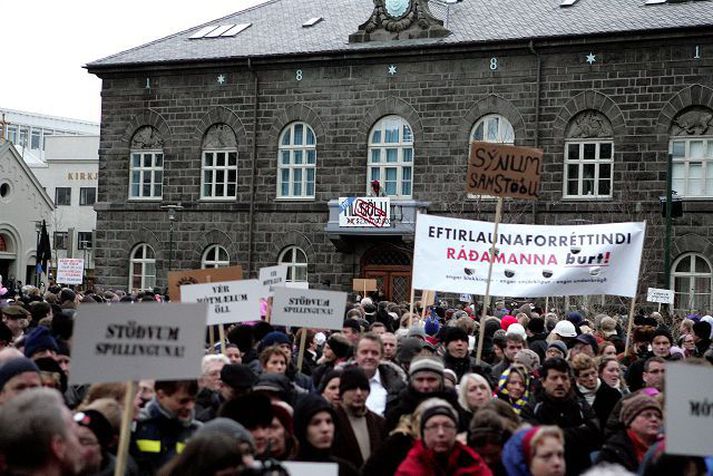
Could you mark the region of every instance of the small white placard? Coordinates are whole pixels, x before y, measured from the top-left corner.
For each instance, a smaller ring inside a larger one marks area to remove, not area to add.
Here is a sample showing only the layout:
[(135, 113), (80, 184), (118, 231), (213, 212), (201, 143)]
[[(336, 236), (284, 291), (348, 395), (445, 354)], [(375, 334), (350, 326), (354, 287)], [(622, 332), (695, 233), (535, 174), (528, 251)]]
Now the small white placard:
[(211, 283), (184, 285), (180, 287), (181, 297), (181, 302), (188, 303), (194, 302), (208, 304), (208, 325), (224, 324), (260, 320), (260, 298), (262, 294), (262, 286), (258, 280), (240, 280)]
[(271, 324), (276, 325), (324, 329), (342, 329), (346, 307), (347, 294), (343, 292), (315, 290), (306, 290), (278, 287), (275, 291), (273, 300)]
[(648, 288), (647, 295), (647, 302), (661, 303), (670, 304), (674, 304), (674, 291), (665, 289)]
[(674, 363), (668, 362), (666, 366), (665, 379), (665, 393), (666, 452), (672, 454), (707, 456), (713, 455), (713, 368), (682, 363)]
[(259, 280), (263, 289), (261, 298), (262, 297), (274, 296), (274, 287), (284, 286), (287, 278), (288, 267), (284, 265), (275, 266), (260, 268), (258, 281)]
[(472, 301), (472, 295), (470, 294), (460, 294), (459, 300), (462, 302), (469, 303), (473, 302)]
[(280, 463), (287, 471), (290, 476), (338, 476), (338, 465), (335, 463), (322, 463), (300, 462), (285, 461)]
[(70, 284), (75, 285), (83, 283), (84, 265), (84, 259), (68, 258), (60, 258), (57, 262), (57, 268), (56, 281), (60, 284)]
[(145, 379), (161, 380), (192, 379), (201, 375), (201, 359), (204, 353), (204, 348), (207, 307), (203, 304), (118, 303), (110, 305), (100, 304), (82, 304), (75, 316), (72, 356), (73, 361), (69, 379), (69, 384), (87, 384), (103, 382), (120, 382)]

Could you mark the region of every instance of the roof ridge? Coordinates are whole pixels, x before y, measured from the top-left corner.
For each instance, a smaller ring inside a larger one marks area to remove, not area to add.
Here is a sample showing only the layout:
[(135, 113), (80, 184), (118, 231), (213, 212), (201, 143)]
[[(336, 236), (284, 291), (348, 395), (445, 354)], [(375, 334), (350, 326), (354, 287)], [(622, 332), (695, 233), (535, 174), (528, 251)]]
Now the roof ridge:
[(94, 60), (84, 65), (83, 67), (87, 68), (93, 64), (114, 58), (114, 57), (140, 49), (184, 34), (190, 31), (199, 29), (236, 15), (246, 13), (264, 6), (282, 1), (283, 0), (268, 0), (242, 10), (231, 13), (219, 18), (208, 21), (199, 25), (190, 27), (185, 29), (148, 42), (113, 54), (105, 57)]

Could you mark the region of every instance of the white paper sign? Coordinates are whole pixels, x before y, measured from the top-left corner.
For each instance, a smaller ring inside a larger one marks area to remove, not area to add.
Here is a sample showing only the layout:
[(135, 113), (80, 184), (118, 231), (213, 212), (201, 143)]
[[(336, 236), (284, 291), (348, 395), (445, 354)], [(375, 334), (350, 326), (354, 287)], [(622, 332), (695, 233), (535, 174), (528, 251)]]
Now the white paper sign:
[(188, 303), (201, 303), (208, 304), (208, 325), (224, 324), (260, 320), (260, 298), (262, 294), (262, 287), (258, 280), (238, 280), (221, 282), (185, 285), (181, 286), (181, 302)]
[(682, 363), (666, 363), (666, 382), (665, 392), (666, 452), (672, 454), (707, 456), (713, 455), (713, 368)]
[(472, 301), (472, 295), (468, 294), (461, 294), (459, 298), (459, 301), (467, 303), (471, 303)]
[(542, 297), (547, 296), (608, 294), (631, 297), (635, 295), (645, 232), (645, 223), (626, 223), (572, 226), (556, 226), (501, 224), (498, 233), (497, 253), (491, 258), (490, 253), (494, 224), (490, 223), (420, 214), (417, 220), (414, 251), (413, 284), (414, 289), (430, 289), (445, 292), (485, 295), (489, 263), (494, 261), (490, 293), (497, 296), (523, 296)]
[(339, 227), (367, 227), (378, 228), (391, 226), (390, 219), (390, 197), (340, 197), (339, 200), (340, 207), (339, 220)]
[(68, 258), (59, 258), (57, 264), (56, 282), (60, 284), (83, 284), (84, 264), (84, 259)]
[(290, 476), (338, 476), (338, 465), (335, 463), (323, 463), (301, 462), (284, 461), (280, 463), (287, 471)]
[(347, 294), (343, 292), (295, 289), (284, 287), (275, 288), (275, 294), (273, 300), (271, 324), (276, 325), (325, 329), (342, 329), (346, 307)]
[(147, 379), (164, 380), (198, 378), (201, 373), (201, 359), (204, 353), (205, 330), (207, 313), (207, 306), (203, 304), (117, 303), (112, 305), (98, 304), (83, 304), (76, 312), (69, 384), (84, 384)]
[(259, 280), (263, 289), (261, 297), (274, 296), (274, 288), (280, 286), (284, 286), (287, 278), (288, 267), (284, 265), (275, 266), (260, 268), (258, 281)]
[(674, 291), (665, 289), (648, 288), (647, 295), (647, 302), (674, 304)]

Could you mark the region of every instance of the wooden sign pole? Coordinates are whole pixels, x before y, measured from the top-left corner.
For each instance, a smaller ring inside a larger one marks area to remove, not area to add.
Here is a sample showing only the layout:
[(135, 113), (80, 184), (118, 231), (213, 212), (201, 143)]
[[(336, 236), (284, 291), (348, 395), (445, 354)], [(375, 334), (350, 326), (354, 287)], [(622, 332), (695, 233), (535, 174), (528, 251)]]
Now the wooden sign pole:
[(413, 317), (414, 309), (415, 293), (415, 289), (411, 285), (410, 300), (409, 312)]
[(219, 324), (218, 328), (219, 332), (220, 345), (221, 349), (221, 354), (225, 355), (225, 342), (226, 342), (224, 325), (223, 324)]
[(480, 328), (476, 356), (476, 362), (481, 363), (482, 352), (483, 348), (485, 332), (485, 327), (484, 323), (487, 316), (487, 311), (489, 306), (490, 296), (490, 287), (492, 274), (493, 264), (495, 257), (498, 239), (498, 230), (501, 219), (503, 201), (503, 197), (498, 197), (496, 208), (495, 220), (492, 245), (490, 251), (490, 259), (486, 284), (486, 293), (484, 299), (480, 322)]
[(306, 338), (307, 332), (306, 328), (302, 328), (302, 333), (301, 333), (299, 349), (297, 366), (298, 372), (301, 372), (303, 363), (304, 355), (306, 344)]
[(632, 340), (632, 333), (635, 309), (636, 297), (634, 296), (631, 301), (628, 320), (627, 331), (627, 335), (624, 355), (627, 356), (631, 340)]
[(116, 456), (116, 463), (114, 476), (124, 476), (126, 471), (128, 452), (131, 435), (131, 425), (133, 418), (133, 402), (137, 392), (137, 383), (133, 381), (128, 381), (126, 385), (120, 432), (120, 438)]

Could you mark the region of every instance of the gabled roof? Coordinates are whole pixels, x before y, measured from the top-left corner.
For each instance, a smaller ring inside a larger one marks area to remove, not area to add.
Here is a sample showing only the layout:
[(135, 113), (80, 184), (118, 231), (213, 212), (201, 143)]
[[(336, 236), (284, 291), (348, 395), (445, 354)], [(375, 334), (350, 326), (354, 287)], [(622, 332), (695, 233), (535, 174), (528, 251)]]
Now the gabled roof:
[(25, 174), (29, 179), (37, 191), (46, 203), (50, 210), (54, 210), (55, 207), (53, 202), (34, 174), (17, 151), (12, 143), (6, 141), (6, 142), (0, 144), (0, 160), (3, 160), (6, 156), (17, 162)]
[[(89, 63), (86, 67), (93, 72), (117, 66), (245, 59), (249, 57), (274, 57), (294, 55), (314, 55), (385, 50), (396, 48), (483, 43), (563, 37), (587, 37), (593, 35), (713, 27), (713, 2), (702, 0), (646, 6), (644, 0), (578, 0), (572, 7), (560, 8), (561, 0), (466, 0), (451, 4), (434, 0), (429, 3), (432, 13), (443, 21), (452, 34), (444, 38), (385, 41), (350, 44), (347, 37), (372, 15), (373, 0), (272, 0), (254, 7), (138, 47)], [(188, 39), (192, 35), (210, 24), (237, 24), (252, 23), (250, 27), (233, 37)], [(324, 17), (315, 27), (303, 28), (303, 23), (312, 17)]]

